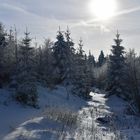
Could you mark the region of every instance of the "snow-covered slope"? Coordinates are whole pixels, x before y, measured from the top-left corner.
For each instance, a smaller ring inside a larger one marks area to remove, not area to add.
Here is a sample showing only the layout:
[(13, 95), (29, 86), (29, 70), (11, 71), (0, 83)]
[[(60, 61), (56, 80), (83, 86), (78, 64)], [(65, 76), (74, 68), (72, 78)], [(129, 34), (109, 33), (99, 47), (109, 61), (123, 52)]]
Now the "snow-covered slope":
[[(121, 99), (115, 96), (111, 96), (109, 99), (105, 98), (103, 93), (96, 93), (91, 92), (92, 100), (87, 102), (77, 97), (70, 95), (70, 99), (67, 101), (67, 93), (64, 87), (59, 86), (56, 90), (50, 91), (46, 88), (38, 87), (39, 97), (39, 103), (40, 109), (35, 109), (28, 107), (24, 107), (20, 105), (15, 103), (9, 98), (7, 103), (1, 103), (0, 108), (1, 113), (0, 120), (0, 132), (1, 136), (0, 139), (5, 140), (65, 140), (125, 140), (140, 140), (140, 118), (129, 114), (127, 111), (128, 103)], [(9, 94), (6, 90), (1, 91), (3, 100), (5, 100)]]
[[(51, 91), (46, 88), (40, 86), (38, 87), (39, 99), (39, 109), (35, 109), (31, 107), (25, 106), (23, 106), (13, 101), (13, 100), (11, 97), (11, 92), (5, 89), (1, 89), (0, 92), (0, 140), (2, 140), (7, 134), (12, 132), (16, 130), (17, 131), (17, 129), (16, 129), (21, 123), (23, 127), (26, 123), (23, 123), (29, 120), (33, 120), (33, 121), (39, 118), (40, 122), (44, 121), (42, 120), (40, 120), (40, 116), (43, 119), (42, 116), (42, 115), (46, 114), (47, 111), (52, 112), (58, 110), (64, 110), (68, 110), (67, 112), (73, 111), (71, 112), (77, 112), (80, 108), (86, 104), (86, 102), (78, 97), (71, 95), (69, 100), (67, 100), (67, 93), (65, 88), (60, 86), (58, 86), (55, 90)], [(24, 130), (25, 129), (21, 127), (21, 129), (18, 129), (18, 132), (22, 130)], [(26, 131), (21, 131), (25, 134)], [(46, 120), (47, 123), (47, 121), (51, 123), (51, 121)], [(16, 131), (16, 135), (13, 136), (17, 136), (17, 132)], [(14, 138), (13, 138), (14, 140), (16, 139)]]
[(137, 116), (133, 115), (133, 109), (132, 111), (128, 103), (128, 102), (125, 101), (115, 96), (111, 96), (107, 101), (106, 104), (110, 109), (111, 113), (112, 111), (113, 113), (112, 119), (114, 123), (113, 125), (115, 130), (120, 132), (121, 138), (124, 137), (125, 140), (140, 140), (140, 116)]

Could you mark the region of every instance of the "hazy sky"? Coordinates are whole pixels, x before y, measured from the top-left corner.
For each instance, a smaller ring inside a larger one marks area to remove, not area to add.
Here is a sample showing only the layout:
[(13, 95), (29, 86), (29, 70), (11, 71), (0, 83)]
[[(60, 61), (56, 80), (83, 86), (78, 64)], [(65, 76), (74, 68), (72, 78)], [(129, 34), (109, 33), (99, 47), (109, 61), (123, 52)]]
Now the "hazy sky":
[(61, 30), (66, 30), (67, 26), (70, 28), (73, 40), (77, 44), (80, 37), (84, 40), (84, 48), (87, 52), (90, 49), (96, 56), (100, 50), (104, 50), (106, 52), (110, 52), (110, 47), (113, 43), (113, 39), (117, 30), (118, 29), (123, 39), (123, 45), (127, 48), (134, 48), (140, 52), (140, 0), (116, 0), (117, 4), (117, 12), (116, 10), (117, 15), (107, 20), (97, 21), (95, 19), (96, 17), (90, 12), (89, 7), (89, 3), (93, 0), (0, 0), (0, 20), (9, 30), (10, 26), (16, 25), (18, 31), (18, 35), (21, 37), (27, 25), (29, 31), (30, 31), (33, 38), (36, 36), (38, 42), (43, 42), (44, 38), (50, 38), (54, 40), (59, 26), (61, 26)]

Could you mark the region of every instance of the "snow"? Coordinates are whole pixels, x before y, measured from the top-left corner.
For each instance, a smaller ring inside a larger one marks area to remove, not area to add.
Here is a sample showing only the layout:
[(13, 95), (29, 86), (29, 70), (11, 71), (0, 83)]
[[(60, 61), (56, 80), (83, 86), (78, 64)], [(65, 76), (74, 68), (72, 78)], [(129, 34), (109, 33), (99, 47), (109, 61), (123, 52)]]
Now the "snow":
[(57, 136), (55, 131), (53, 131), (54, 127), (55, 129), (59, 128), (60, 130), (60, 125), (62, 128), (62, 124), (61, 123), (57, 123), (50, 120), (48, 120), (43, 117), (39, 117), (35, 118), (31, 120), (27, 121), (19, 126), (16, 130), (5, 137), (4, 140), (18, 140), (23, 138), (24, 139), (29, 139), (31, 140), (36, 139), (41, 140), (45, 140), (46, 138), (51, 140), (53, 138)]
[(92, 99), (93, 100), (88, 102), (88, 107), (83, 108), (80, 112), (81, 123), (78, 128), (77, 130), (75, 139), (78, 140), (86, 139), (87, 140), (101, 139), (106, 140), (113, 140), (114, 136), (115, 137), (114, 133), (111, 132), (107, 130), (107, 127), (103, 126), (102, 126), (95, 120), (99, 117), (104, 116), (110, 113), (107, 109), (109, 108), (106, 106), (105, 105), (106, 99), (104, 98), (104, 94), (91, 93)]
[(10, 92), (6, 90), (0, 90), (0, 97), (1, 95), (0, 100), (1, 104), (0, 105), (0, 126), (1, 124), (0, 131), (0, 139), (7, 133), (13, 130), (17, 125), (18, 124), (21, 122), (26, 121), (30, 117), (35, 115), (36, 110), (32, 108), (21, 107), (20, 105), (13, 102), (12, 103), (12, 98), (10, 96)]
[[(0, 139), (3, 139), (5, 135), (16, 130), (17, 127), (24, 122), (28, 121), (26, 120), (31, 120), (36, 117), (40, 117), (44, 112), (46, 109), (47, 108), (61, 108), (66, 109), (68, 108), (69, 110), (76, 111), (86, 104), (86, 102), (78, 97), (76, 97), (72, 95), (70, 96), (70, 100), (66, 100), (67, 95), (66, 94), (66, 90), (64, 87), (58, 86), (55, 90), (51, 91), (48, 89), (44, 87), (38, 86), (39, 98), (39, 109), (35, 109), (31, 107), (25, 106), (23, 106), (13, 101), (13, 100), (10, 95), (13, 94), (7, 89), (0, 89)], [(25, 132), (25, 129), (20, 127), (20, 129), (18, 129), (18, 132), (24, 130)]]
[(122, 139), (133, 140), (139, 140), (140, 138), (140, 120), (139, 116), (136, 116), (131, 113), (130, 114), (130, 110), (128, 113), (129, 103), (118, 97), (114, 95), (112, 96), (107, 100), (106, 105), (111, 109), (109, 109), (112, 113), (113, 111), (112, 119), (114, 123), (115, 129), (115, 130), (120, 132), (120, 135), (124, 138)]
[[(30, 107), (24, 106), (24, 107), (12, 101), (13, 100), (9, 97), (10, 93), (8, 90), (0, 90), (1, 97), (0, 98), (0, 133), (0, 139), (5, 140), (26, 140), (24, 139), (33, 140), (60, 140), (64, 139), (69, 140), (96, 140), (94, 139), (103, 140), (117, 140), (115, 139), (124, 140), (140, 140), (140, 118), (131, 114), (128, 114), (126, 110), (128, 106), (127, 102), (114, 95), (107, 99), (104, 93), (98, 90), (90, 93), (93, 99), (89, 101), (85, 101), (74, 95), (70, 95), (70, 99), (67, 101), (67, 94), (66, 90), (63, 86), (59, 86), (55, 89), (51, 91), (44, 87), (38, 86), (39, 98), (39, 103), (40, 109), (35, 109)], [(8, 102), (2, 102), (6, 100)], [(73, 121), (73, 124), (69, 121)]]

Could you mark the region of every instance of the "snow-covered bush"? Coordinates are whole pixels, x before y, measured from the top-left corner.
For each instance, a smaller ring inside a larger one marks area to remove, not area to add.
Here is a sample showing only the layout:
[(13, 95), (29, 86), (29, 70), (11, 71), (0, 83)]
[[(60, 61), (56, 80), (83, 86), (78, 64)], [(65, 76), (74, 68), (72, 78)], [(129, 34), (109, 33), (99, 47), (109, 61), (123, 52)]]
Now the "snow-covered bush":
[(16, 93), (16, 97), (17, 101), (18, 101), (23, 104), (29, 105), (35, 107), (37, 106), (37, 102), (38, 98), (37, 89), (36, 87), (33, 83), (29, 82), (25, 82), (27, 83), (23, 83), (18, 86)]

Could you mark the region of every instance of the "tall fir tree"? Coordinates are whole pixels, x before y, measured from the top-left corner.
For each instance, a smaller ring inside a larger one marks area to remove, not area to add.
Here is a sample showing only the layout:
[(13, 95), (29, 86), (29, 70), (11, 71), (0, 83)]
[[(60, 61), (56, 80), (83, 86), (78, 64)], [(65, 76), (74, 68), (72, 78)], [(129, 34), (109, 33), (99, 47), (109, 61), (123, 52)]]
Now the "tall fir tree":
[(54, 73), (53, 71), (56, 81), (56, 83), (59, 83), (63, 81), (64, 80), (65, 70), (66, 72), (65, 66), (65, 62), (64, 62), (66, 58), (65, 47), (66, 49), (66, 43), (64, 39), (64, 36), (61, 30), (59, 29), (56, 39), (58, 40), (54, 43), (53, 49), (54, 65)]
[(6, 35), (7, 35), (5, 31), (2, 23), (0, 23), (0, 87), (4, 86), (3, 85), (3, 83), (5, 83), (7, 79), (6, 76), (7, 78), (6, 74), (7, 75), (5, 72), (5, 53), (4, 53), (7, 46), (7, 44)]
[(59, 29), (57, 36), (57, 40), (54, 44), (53, 49), (54, 65), (54, 75), (56, 75), (56, 81), (60, 82), (64, 82), (63, 81), (70, 78), (70, 73), (72, 69), (72, 65), (71, 67), (72, 61), (73, 47), (74, 43), (72, 41), (70, 37), (70, 33), (68, 29), (65, 34), (66, 40), (65, 40), (63, 32)]
[(86, 99), (90, 98), (89, 93), (90, 93), (91, 83), (91, 78), (89, 70), (87, 66), (87, 62), (86, 58), (88, 57), (85, 57), (83, 47), (83, 42), (80, 38), (79, 42), (79, 46), (78, 51), (76, 55), (75, 64), (75, 69), (74, 73), (73, 86), (74, 84), (72, 91), (75, 94)]
[(9, 74), (9, 76), (13, 74), (15, 70), (15, 60), (16, 62), (15, 57), (15, 43), (14, 34), (12, 28), (11, 28), (9, 32), (10, 33), (6, 35), (8, 35), (7, 42), (7, 46), (4, 51), (5, 58), (6, 70)]
[(112, 45), (112, 49), (111, 50), (112, 54), (109, 57), (108, 75), (108, 88), (110, 95), (115, 94), (119, 96), (124, 96), (126, 91), (126, 86), (124, 82), (126, 76), (125, 75), (125, 70), (126, 66), (124, 54), (125, 54), (124, 48), (122, 45), (121, 47), (122, 39), (120, 39), (120, 35), (117, 31), (116, 38), (115, 40), (114, 38), (115, 44), (116, 45)]
[[(45, 80), (48, 87), (52, 88), (54, 84), (53, 73), (52, 75), (53, 67), (53, 63), (54, 59), (53, 57), (52, 50), (53, 42), (49, 39), (45, 39), (44, 44), (42, 49), (43, 53), (43, 60), (42, 65), (43, 63), (42, 67), (43, 75), (44, 78), (43, 79)], [(40, 70), (41, 72), (41, 69)]]
[(66, 66), (65, 64), (66, 70), (66, 75), (65, 73), (66, 81), (67, 81), (66, 84), (70, 84), (72, 81), (74, 70), (73, 66), (74, 68), (74, 57), (75, 53), (74, 44), (70, 36), (71, 34), (69, 29), (67, 26), (67, 29), (65, 33), (66, 43), (67, 48), (66, 51), (67, 58), (66, 59)]
[(97, 66), (100, 67), (104, 65), (102, 64), (105, 64), (106, 59), (104, 55), (104, 53), (105, 52), (101, 51), (99, 57), (98, 58), (98, 62)]
[(95, 77), (94, 79), (94, 74), (95, 64), (96, 66), (95, 57), (91, 54), (90, 50), (89, 53), (87, 61), (87, 66), (89, 73), (89, 74), (91, 78), (92, 84), (94, 83)]
[(88, 64), (91, 68), (94, 67), (95, 67), (96, 61), (95, 63), (95, 58), (91, 53), (89, 50), (88, 60)]
[(36, 65), (37, 79), (40, 83), (44, 75), (42, 74), (44, 74), (44, 70), (43, 57), (43, 51), (42, 46), (38, 46), (40, 47), (36, 48), (35, 61), (36, 59)]
[(24, 104), (25, 104), (36, 107), (37, 103), (37, 98), (38, 98), (36, 85), (36, 81), (35, 77), (36, 75), (34, 69), (34, 49), (35, 48), (31, 47), (31, 38), (29, 36), (30, 33), (29, 33), (26, 28), (25, 37), (26, 38), (23, 38), (21, 46), (20, 44), (19, 52), (19, 56), (18, 69), (17, 80), (18, 86), (16, 92), (16, 99), (20, 102)]

